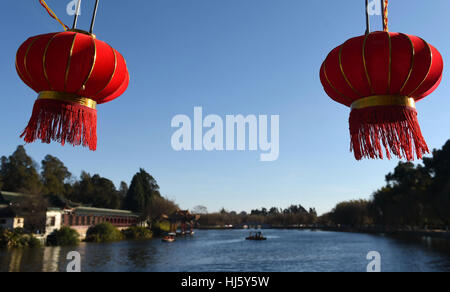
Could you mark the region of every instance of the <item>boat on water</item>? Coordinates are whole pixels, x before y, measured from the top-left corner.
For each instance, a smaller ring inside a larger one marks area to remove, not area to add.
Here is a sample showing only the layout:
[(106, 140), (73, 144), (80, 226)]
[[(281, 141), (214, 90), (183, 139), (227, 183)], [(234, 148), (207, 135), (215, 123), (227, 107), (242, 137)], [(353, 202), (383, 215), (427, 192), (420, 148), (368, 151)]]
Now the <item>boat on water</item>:
[(267, 240), (267, 238), (262, 235), (262, 232), (257, 232), (253, 233), (251, 232), (249, 236), (249, 237), (246, 238), (246, 240), (261, 241)]
[(168, 236), (164, 236), (162, 239), (163, 242), (171, 243), (175, 241), (175, 236), (171, 235), (166, 235)]
[(177, 233), (176, 231), (176, 236), (179, 237), (192, 236), (196, 233), (193, 231), (178, 231)]

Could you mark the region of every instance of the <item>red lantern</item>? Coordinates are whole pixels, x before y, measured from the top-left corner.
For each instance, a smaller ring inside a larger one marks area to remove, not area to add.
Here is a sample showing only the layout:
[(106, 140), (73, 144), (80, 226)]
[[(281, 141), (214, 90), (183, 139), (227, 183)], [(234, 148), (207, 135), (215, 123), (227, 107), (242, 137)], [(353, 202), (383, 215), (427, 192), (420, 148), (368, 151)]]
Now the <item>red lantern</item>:
[(340, 46), (332, 50), (322, 65), (320, 72), (320, 79), (326, 93), (334, 100), (351, 108), (350, 121), (351, 147), (357, 160), (368, 158), (383, 158), (383, 147), (386, 151), (387, 158), (391, 159), (391, 152), (398, 157), (413, 161), (415, 152), (418, 159), (422, 158), (424, 154), (429, 152), (427, 145), (422, 135), (418, 121), (415, 103), (433, 92), (438, 86), (442, 78), (443, 66), (443, 60), (439, 52), (434, 47), (418, 37), (399, 33), (389, 33), (387, 29), (383, 32), (374, 32), (348, 40)]
[(104, 42), (96, 39), (94, 35), (80, 30), (46, 34), (32, 37), (23, 43), (17, 52), (16, 63), (16, 69), (21, 79), (39, 95), (35, 103), (32, 116), (22, 136), (28, 144), (39, 139), (48, 144), (54, 139), (62, 144), (69, 143), (73, 145), (79, 145), (88, 146), (90, 150), (96, 150), (97, 140), (96, 126), (97, 120), (96, 105), (108, 102), (118, 97), (125, 92), (129, 83), (129, 75), (125, 61), (121, 54)]

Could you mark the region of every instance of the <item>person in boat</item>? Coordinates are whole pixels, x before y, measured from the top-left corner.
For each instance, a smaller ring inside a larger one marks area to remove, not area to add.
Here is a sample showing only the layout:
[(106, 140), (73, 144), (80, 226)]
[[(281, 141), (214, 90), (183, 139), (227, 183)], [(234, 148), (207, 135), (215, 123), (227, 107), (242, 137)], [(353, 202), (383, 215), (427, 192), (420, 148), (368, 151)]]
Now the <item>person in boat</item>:
[(248, 236), (247, 240), (266, 240), (266, 237), (265, 239), (261, 232), (252, 233), (251, 231), (249, 238)]

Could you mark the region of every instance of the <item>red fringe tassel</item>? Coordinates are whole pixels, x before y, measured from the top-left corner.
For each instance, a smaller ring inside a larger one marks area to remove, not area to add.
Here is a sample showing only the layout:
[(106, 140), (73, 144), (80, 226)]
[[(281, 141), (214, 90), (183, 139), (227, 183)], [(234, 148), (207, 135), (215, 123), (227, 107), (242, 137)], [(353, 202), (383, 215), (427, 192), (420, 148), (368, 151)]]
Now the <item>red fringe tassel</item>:
[(53, 100), (40, 99), (35, 102), (31, 119), (21, 136), (28, 144), (40, 139), (44, 143), (49, 143), (52, 141), (56, 141), (64, 145), (68, 143), (74, 146), (82, 145), (95, 152), (97, 144), (97, 110), (75, 103), (65, 102)]
[(385, 148), (387, 158), (391, 159), (391, 152), (401, 159), (405, 158), (409, 161), (414, 160), (414, 152), (419, 160), (424, 154), (429, 153), (429, 149), (422, 135), (417, 116), (417, 112), (414, 108), (398, 106), (379, 106), (352, 110), (350, 117), (351, 149), (354, 153), (356, 159), (360, 161), (363, 157), (375, 159), (376, 158), (383, 159), (383, 150), (381, 144)]

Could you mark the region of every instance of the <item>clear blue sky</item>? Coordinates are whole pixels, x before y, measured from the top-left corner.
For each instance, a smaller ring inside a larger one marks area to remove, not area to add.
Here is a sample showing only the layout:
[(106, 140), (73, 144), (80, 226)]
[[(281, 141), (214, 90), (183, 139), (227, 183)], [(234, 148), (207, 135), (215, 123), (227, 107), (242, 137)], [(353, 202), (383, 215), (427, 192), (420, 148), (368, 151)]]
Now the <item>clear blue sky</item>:
[[(322, 90), (318, 74), (321, 63), (329, 51), (347, 39), (365, 33), (363, 0), (341, 1), (259, 0), (160, 0), (132, 1), (102, 0), (100, 6), (95, 32), (98, 38), (108, 42), (125, 56), (131, 76), (130, 88), (121, 98), (99, 107), (98, 151), (92, 153), (86, 149), (36, 143), (26, 146), (27, 151), (38, 162), (48, 153), (62, 159), (76, 177), (83, 170), (110, 178), (117, 184), (123, 180), (129, 182), (139, 167), (143, 167), (158, 180), (163, 194), (175, 200), (185, 209), (201, 204), (213, 212), (222, 208), (239, 211), (272, 206), (285, 207), (291, 204), (301, 204), (307, 207), (316, 207), (319, 213), (329, 211), (337, 202), (350, 199), (367, 198), (384, 183), (384, 176), (396, 166), (398, 160), (356, 162), (349, 150), (348, 109), (330, 100)], [(280, 114), (280, 159), (275, 162), (260, 162), (258, 152), (174, 152), (169, 141), (172, 135), (171, 120), (175, 114), (187, 114), (192, 117), (194, 106), (202, 106), (205, 114), (216, 114), (223, 117), (228, 114)], [(36, 95), (21, 82), (14, 69), (15, 54), (20, 44), (30, 36), (60, 30), (59, 24), (50, 18), (36, 0), (4, 2), (0, 20), (3, 39), (0, 48), (0, 78), (1, 86), (0, 109), (0, 155), (9, 155), (22, 142), (19, 136), (29, 118)], [(450, 25), (450, 0), (405, 1), (390, 1), (390, 30), (419, 35), (439, 49), (445, 60), (449, 60), (450, 40), (448, 29)], [(431, 148), (440, 148), (450, 137), (450, 89), (448, 85), (446, 67), (442, 84), (437, 91), (418, 105), (422, 129)], [(66, 24), (71, 25), (73, 19), (65, 13), (68, 0), (48, 0), (47, 2)], [(88, 28), (93, 0), (85, 0), (79, 28)], [(373, 17), (374, 29), (380, 29), (380, 19)]]

